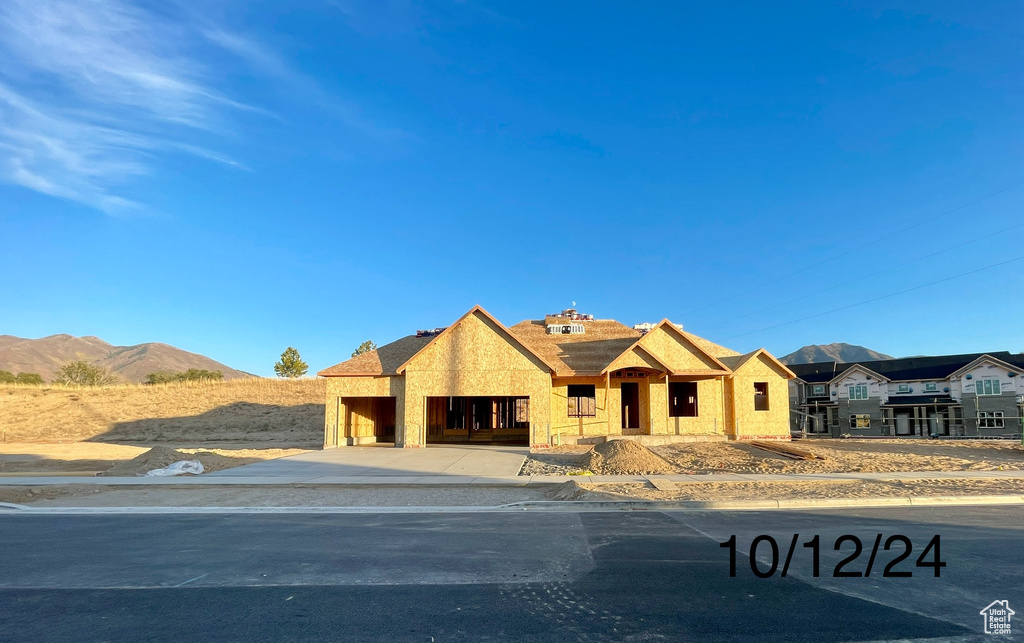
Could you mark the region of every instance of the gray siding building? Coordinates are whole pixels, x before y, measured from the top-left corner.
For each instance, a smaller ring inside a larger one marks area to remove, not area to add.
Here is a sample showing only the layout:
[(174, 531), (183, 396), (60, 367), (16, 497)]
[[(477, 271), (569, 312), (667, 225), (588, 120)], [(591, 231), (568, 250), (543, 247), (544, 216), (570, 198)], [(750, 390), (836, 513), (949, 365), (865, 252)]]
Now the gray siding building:
[(953, 437), (1021, 437), (1024, 412), (1024, 354), (1004, 352), (922, 357), (849, 363), (833, 362), (789, 365), (798, 378), (790, 382), (792, 431), (834, 436)]

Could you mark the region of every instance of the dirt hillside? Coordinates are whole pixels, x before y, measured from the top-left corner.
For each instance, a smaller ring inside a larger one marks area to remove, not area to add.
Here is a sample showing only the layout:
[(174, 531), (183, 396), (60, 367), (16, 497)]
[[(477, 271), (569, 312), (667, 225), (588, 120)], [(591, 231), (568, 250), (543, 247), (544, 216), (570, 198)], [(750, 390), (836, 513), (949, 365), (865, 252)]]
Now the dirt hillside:
[(245, 441), (293, 446), (308, 446), (322, 443), (326, 381), (313, 379), (292, 381), (250, 379), (221, 382), (168, 384), (152, 386), (130, 385), (101, 388), (75, 388), (16, 386), (0, 386), (0, 440), (11, 442), (99, 441), (152, 443), (171, 442), (178, 444)]

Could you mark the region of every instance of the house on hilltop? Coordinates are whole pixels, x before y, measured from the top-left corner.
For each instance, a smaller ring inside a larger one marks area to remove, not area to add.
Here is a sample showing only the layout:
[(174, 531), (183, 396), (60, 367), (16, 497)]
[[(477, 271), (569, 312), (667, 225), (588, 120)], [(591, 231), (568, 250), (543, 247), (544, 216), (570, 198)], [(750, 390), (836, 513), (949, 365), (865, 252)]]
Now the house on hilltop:
[(416, 333), (317, 373), (328, 379), (325, 436), (325, 447), (391, 442), (400, 447), (417, 447), (446, 442), (497, 442), (538, 447), (625, 437), (649, 443), (705, 439), (790, 438), (788, 382), (795, 374), (763, 349), (744, 355), (702, 339), (665, 320), (657, 324), (632, 328), (613, 320), (601, 320), (570, 310), (506, 327), (478, 305), (448, 327)]

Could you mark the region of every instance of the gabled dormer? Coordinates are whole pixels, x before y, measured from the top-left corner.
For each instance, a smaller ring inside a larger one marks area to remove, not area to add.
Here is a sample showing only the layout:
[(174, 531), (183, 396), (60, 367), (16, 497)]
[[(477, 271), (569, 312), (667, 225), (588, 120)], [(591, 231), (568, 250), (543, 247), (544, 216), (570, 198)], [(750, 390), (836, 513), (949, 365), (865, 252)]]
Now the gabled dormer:
[(873, 399), (881, 399), (884, 403), (887, 399), (887, 385), (889, 379), (878, 373), (859, 364), (855, 364), (838, 375), (829, 382), (830, 398), (835, 401), (844, 399), (854, 401)]
[(981, 356), (952, 374), (950, 380), (957, 398), (961, 399), (972, 396), (997, 396), (1024, 392), (1024, 385), (1020, 384), (1020, 368), (986, 354)]

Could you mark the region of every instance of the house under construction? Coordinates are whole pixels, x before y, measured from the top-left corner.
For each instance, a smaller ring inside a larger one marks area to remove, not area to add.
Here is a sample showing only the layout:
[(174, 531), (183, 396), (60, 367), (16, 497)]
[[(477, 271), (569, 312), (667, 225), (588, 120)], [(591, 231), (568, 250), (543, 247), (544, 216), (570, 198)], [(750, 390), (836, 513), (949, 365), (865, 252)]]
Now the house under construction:
[(625, 437), (653, 443), (707, 439), (790, 438), (788, 382), (795, 375), (763, 348), (743, 355), (688, 333), (669, 321), (630, 327), (613, 320), (602, 320), (570, 310), (506, 327), (478, 305), (448, 327), (419, 332), (319, 372), (328, 379), (325, 436), (325, 447), (387, 442), (399, 447), (418, 447), (447, 442), (496, 442), (539, 447)]

